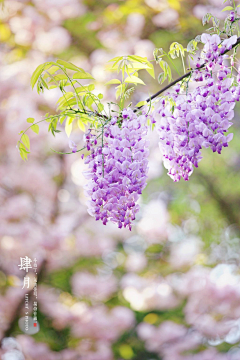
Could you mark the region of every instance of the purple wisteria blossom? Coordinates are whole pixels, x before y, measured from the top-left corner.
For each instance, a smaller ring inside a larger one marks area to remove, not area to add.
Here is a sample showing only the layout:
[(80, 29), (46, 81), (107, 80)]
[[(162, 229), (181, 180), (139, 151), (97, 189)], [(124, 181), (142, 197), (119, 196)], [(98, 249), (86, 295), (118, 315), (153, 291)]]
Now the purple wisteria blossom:
[(89, 214), (102, 221), (105, 226), (108, 221), (116, 222), (119, 228), (126, 227), (131, 230), (131, 223), (135, 218), (135, 214), (139, 211), (139, 206), (136, 202), (146, 185), (148, 166), (148, 149), (149, 143), (146, 139), (147, 130), (146, 115), (137, 115), (129, 108), (123, 110), (121, 126), (117, 122), (117, 118), (113, 117), (104, 127), (103, 135), (96, 135), (91, 128), (86, 135), (87, 150), (90, 150), (90, 155), (86, 158), (85, 163), (88, 164), (88, 169), (84, 174), (89, 181), (85, 188), (85, 193), (89, 199), (88, 210)]
[(231, 11), (229, 15), (229, 19), (232, 23), (235, 19), (235, 11)]
[[(174, 92), (164, 99), (160, 99), (159, 104), (153, 115), (156, 119), (160, 114), (161, 120), (158, 129), (160, 137), (160, 148), (162, 152), (164, 165), (168, 170), (168, 175), (175, 181), (179, 181), (181, 177), (185, 180), (188, 180), (193, 171), (193, 166), (198, 167), (198, 163), (202, 158), (200, 149), (209, 147), (215, 152), (221, 153), (223, 147), (227, 147), (229, 142), (234, 137), (231, 133), (225, 136), (229, 128), (232, 124), (231, 120), (234, 116), (235, 101), (239, 101), (240, 95), (240, 85), (233, 86), (233, 79), (231, 76), (231, 71), (224, 63), (224, 56), (220, 55), (227, 49), (231, 48), (236, 41), (236, 36), (223, 41), (219, 49), (219, 45), (221, 41), (219, 35), (214, 35), (202, 34), (202, 41), (205, 45), (202, 53), (202, 57), (207, 64), (204, 69), (195, 70), (192, 76), (195, 81), (203, 83), (190, 93), (186, 92), (181, 92), (179, 83), (175, 88)], [(212, 73), (215, 68), (216, 72)]]
[(76, 153), (77, 151), (77, 146), (75, 142), (71, 140), (69, 140), (69, 147), (72, 151), (72, 153)]

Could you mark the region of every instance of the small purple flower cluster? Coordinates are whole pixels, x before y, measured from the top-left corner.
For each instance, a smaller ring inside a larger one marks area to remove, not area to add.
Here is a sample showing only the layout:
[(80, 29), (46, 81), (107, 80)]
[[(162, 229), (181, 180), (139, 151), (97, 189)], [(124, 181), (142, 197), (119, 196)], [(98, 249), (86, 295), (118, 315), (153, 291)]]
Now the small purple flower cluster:
[[(210, 71), (214, 69), (217, 64), (222, 65), (223, 63), (224, 57), (223, 55), (226, 50), (230, 50), (237, 40), (237, 36), (235, 35), (229, 38), (222, 41), (221, 41), (220, 37), (216, 34), (213, 35), (205, 34), (206, 33), (202, 34), (201, 39), (202, 43), (204, 43), (204, 47), (202, 53), (202, 58), (204, 62), (205, 64), (206, 62), (206, 69)], [(198, 68), (198, 63), (197, 66)]]
[[(171, 93), (166, 99), (162, 98), (159, 102), (159, 107), (154, 112), (155, 119), (160, 115), (161, 119), (159, 128), (158, 129), (160, 137), (160, 146), (163, 156), (164, 165), (168, 170), (168, 175), (175, 181), (179, 181), (181, 177), (187, 181), (193, 170), (193, 166), (198, 167), (198, 163), (202, 158), (200, 150), (204, 147), (206, 148), (210, 147), (213, 152), (221, 153), (223, 147), (227, 147), (229, 141), (233, 139), (233, 134), (225, 135), (232, 123), (231, 122), (234, 116), (234, 111), (235, 101), (239, 101), (240, 95), (240, 86), (233, 86), (233, 78), (228, 76), (231, 72), (228, 67), (224, 65), (224, 59), (222, 55), (225, 50), (230, 48), (237, 41), (235, 36), (229, 39), (223, 41), (219, 49), (219, 45), (221, 41), (218, 35), (214, 35), (202, 34), (202, 41), (205, 45), (203, 51), (202, 56), (207, 64), (205, 68), (194, 71), (193, 76), (194, 80), (200, 82), (204, 82), (204, 84), (195, 88), (192, 93), (181, 93), (180, 85), (176, 86), (173, 94)], [(218, 67), (216, 77), (213, 73), (213, 68)], [(198, 69), (201, 65), (197, 64)]]
[[(103, 127), (102, 132), (98, 137), (94, 134), (91, 128), (85, 136), (86, 140), (87, 148), (90, 152), (85, 161), (88, 166), (88, 170), (84, 172), (85, 177), (89, 180), (85, 188), (86, 197), (90, 198), (88, 205), (88, 212), (98, 220), (102, 221), (105, 226), (109, 220), (118, 224), (118, 228), (127, 227), (131, 231), (131, 223), (135, 218), (135, 214), (139, 211), (139, 206), (136, 202), (146, 185), (148, 166), (148, 149), (149, 143), (146, 139), (147, 129), (147, 115), (137, 115), (129, 108), (122, 111), (122, 118), (119, 122), (115, 116)], [(98, 139), (102, 140), (98, 144)]]

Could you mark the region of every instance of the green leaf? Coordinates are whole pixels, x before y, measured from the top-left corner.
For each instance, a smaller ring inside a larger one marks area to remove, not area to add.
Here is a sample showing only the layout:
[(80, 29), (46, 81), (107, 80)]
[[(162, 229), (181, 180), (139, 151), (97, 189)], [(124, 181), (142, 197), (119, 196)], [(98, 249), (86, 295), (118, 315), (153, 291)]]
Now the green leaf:
[(174, 59), (179, 56), (180, 52), (181, 53), (183, 57), (184, 55), (184, 49), (182, 45), (177, 42), (173, 42), (170, 46), (170, 50), (169, 52), (170, 56)]
[(51, 78), (51, 75), (55, 73), (55, 72), (59, 70), (59, 67), (57, 66), (52, 66), (52, 67), (48, 69), (48, 71), (44, 74), (43, 79), (45, 79), (50, 76)]
[(32, 131), (36, 133), (37, 135), (39, 132), (39, 126), (36, 124), (35, 124), (31, 126)]
[(32, 89), (33, 89), (37, 81), (43, 70), (47, 63), (39, 65), (33, 73), (31, 79), (31, 83)]
[(88, 84), (88, 91), (93, 91), (95, 89), (95, 85), (94, 84), (90, 84), (89, 86)]
[(62, 124), (64, 122), (65, 118), (65, 116), (61, 116), (59, 119), (60, 124)]
[(30, 152), (26, 150), (23, 144), (20, 144), (19, 147), (20, 155), (21, 157), (24, 161), (28, 159), (27, 154)]
[(74, 70), (80, 72), (78, 71), (82, 72), (86, 72), (84, 70), (76, 66), (70, 62), (69, 62), (62, 60), (57, 60), (57, 63), (63, 66), (68, 69)]
[(72, 78), (75, 79), (94, 79), (91, 74), (90, 74), (86, 72), (78, 72), (74, 74)]
[(145, 83), (140, 79), (136, 76), (132, 75), (128, 77), (125, 79), (126, 84), (127, 83), (141, 84), (145, 85)]
[(80, 95), (85, 93), (93, 91), (95, 89), (95, 85), (93, 84), (89, 84), (91, 85), (81, 86), (76, 88), (75, 91), (79, 94), (80, 92)]
[(151, 69), (146, 69), (149, 74), (155, 79), (154, 67), (153, 66), (149, 61), (148, 64), (150, 68)]
[(101, 94), (98, 94), (98, 97), (100, 100), (103, 99), (103, 94), (99, 93)]
[(116, 87), (117, 90), (116, 91), (116, 99), (118, 99), (118, 97), (122, 95), (122, 94), (125, 90), (126, 86), (125, 84), (122, 84)]
[(79, 119), (77, 123), (78, 123), (78, 126), (81, 131), (85, 132), (85, 126), (83, 122)]
[(141, 102), (137, 103), (136, 107), (140, 107), (146, 105), (147, 103), (147, 101), (139, 101)]
[(132, 62), (131, 61), (130, 66), (127, 66), (128, 70), (128, 71), (133, 72), (135, 70), (147, 69), (151, 69), (151, 65), (150, 67), (149, 65), (145, 63), (136, 62)]
[(69, 137), (72, 131), (72, 124), (73, 118), (68, 117), (66, 122), (65, 129), (67, 136)]
[(57, 75), (56, 75), (53, 77), (55, 81), (66, 80), (69, 78), (64, 74), (59, 74)]
[(222, 12), (226, 11), (230, 11), (235, 9), (231, 6), (226, 6), (222, 11)]
[(68, 92), (66, 93), (58, 99), (57, 103), (61, 103), (73, 97), (74, 93), (73, 95), (73, 92)]
[(145, 56), (144, 58), (140, 56), (134, 55), (129, 55), (128, 58), (133, 60), (137, 62), (144, 63), (148, 62), (147, 61), (147, 59)]
[(62, 109), (70, 107), (77, 104), (77, 102), (75, 98), (69, 100), (68, 101), (64, 101), (59, 104), (58, 109)]
[(113, 79), (109, 81), (104, 85), (118, 84), (121, 84), (121, 81), (117, 79)]
[(21, 131), (20, 130), (19, 135), (23, 133), (23, 131)]
[(27, 148), (30, 150), (30, 142), (29, 138), (27, 134), (23, 134), (25, 135), (22, 135), (21, 140), (22, 142), (26, 147)]
[(21, 157), (24, 161), (27, 160), (27, 154), (24, 154), (26, 153), (21, 150), (20, 151), (20, 155)]
[(236, 6), (239, 7), (240, 7), (240, 5)]
[(121, 59), (123, 59), (123, 56), (120, 56), (116, 57), (108, 61), (108, 62), (119, 61)]
[(34, 118), (27, 118), (27, 122), (30, 123), (34, 123)]
[(98, 103), (98, 112), (100, 112), (101, 113), (104, 109), (104, 105), (100, 103), (99, 105)]
[(162, 69), (164, 72), (164, 74), (165, 78), (166, 78), (168, 74), (168, 70), (169, 66), (168, 63), (163, 60), (162, 60), (158, 62), (160, 63), (159, 64)]
[(164, 73), (163, 72), (158, 75), (158, 80), (159, 84), (162, 84), (166, 79), (166, 77)]
[(40, 76), (40, 80), (42, 84), (45, 88), (49, 89), (47, 84), (44, 79)]
[(92, 105), (94, 101), (92, 97), (88, 96), (87, 97), (86, 95), (84, 100), (86, 105), (89, 109), (93, 111)]

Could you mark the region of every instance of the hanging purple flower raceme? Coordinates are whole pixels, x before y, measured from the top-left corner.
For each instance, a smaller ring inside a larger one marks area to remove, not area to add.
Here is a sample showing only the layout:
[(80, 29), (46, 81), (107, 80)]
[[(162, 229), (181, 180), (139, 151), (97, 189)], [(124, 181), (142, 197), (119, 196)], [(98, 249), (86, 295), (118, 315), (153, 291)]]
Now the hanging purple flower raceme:
[[(175, 94), (171, 94), (171, 102), (163, 100), (160, 101), (160, 109), (154, 112), (156, 118), (158, 112), (161, 117), (160, 125), (158, 129), (160, 137), (160, 142), (159, 144), (163, 157), (164, 166), (168, 169), (168, 175), (175, 181), (179, 181), (181, 177), (185, 180), (188, 180), (193, 170), (193, 165), (197, 167), (198, 163), (201, 159), (201, 154), (200, 152), (201, 146), (196, 128), (190, 118), (191, 110), (191, 95), (187, 96), (187, 100), (184, 96), (179, 95), (179, 89), (178, 85), (175, 89)], [(173, 110), (172, 99), (176, 103)]]
[(148, 149), (149, 143), (146, 139), (147, 129), (147, 115), (142, 115), (138, 116), (130, 109), (125, 109), (122, 113), (123, 118), (120, 126), (115, 117), (109, 122), (104, 127), (98, 138), (91, 129), (86, 135), (86, 139), (87, 147), (90, 152), (84, 163), (88, 164), (88, 170), (84, 173), (85, 177), (89, 180), (85, 188), (86, 195), (89, 199), (88, 208), (88, 212), (98, 220), (102, 221), (105, 226), (108, 221), (116, 222), (119, 228), (126, 227), (131, 230), (131, 224), (140, 207), (136, 203), (139, 197), (146, 185), (148, 166)]
[[(229, 77), (230, 71), (228, 67), (224, 64), (224, 56), (220, 55), (227, 49), (231, 48), (236, 41), (236, 36), (223, 41), (219, 49), (219, 45), (221, 41), (218, 35), (211, 36), (207, 34), (202, 34), (202, 41), (205, 45), (203, 50), (202, 57), (207, 64), (205, 68), (196, 70), (192, 75), (194, 80), (198, 82), (204, 82), (204, 84), (198, 87), (191, 93), (182, 93), (180, 90), (180, 85), (175, 86), (174, 93), (168, 94), (167, 98), (159, 100), (159, 106), (154, 112), (153, 116), (155, 119), (160, 115), (160, 125), (158, 129), (160, 137), (160, 148), (162, 152), (164, 165), (168, 170), (168, 175), (175, 181), (179, 181), (181, 177), (185, 180), (189, 179), (194, 167), (198, 167), (198, 163), (202, 159), (201, 150), (204, 147), (210, 147), (212, 151), (221, 154), (222, 148), (228, 146), (228, 142), (232, 140), (233, 134), (225, 135), (232, 124), (231, 120), (234, 116), (235, 101), (239, 101), (240, 95), (240, 86), (233, 86), (233, 78)], [(217, 70), (217, 75), (213, 74), (213, 69)], [(236, 77), (239, 83), (240, 76)], [(202, 65), (198, 64), (197, 69)]]

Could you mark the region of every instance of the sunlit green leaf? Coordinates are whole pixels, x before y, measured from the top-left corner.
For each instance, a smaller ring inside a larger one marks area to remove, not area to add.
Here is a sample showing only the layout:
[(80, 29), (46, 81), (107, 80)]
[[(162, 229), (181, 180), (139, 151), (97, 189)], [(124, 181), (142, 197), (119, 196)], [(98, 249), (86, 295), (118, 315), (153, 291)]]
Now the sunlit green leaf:
[(85, 126), (81, 119), (80, 119), (77, 121), (79, 129), (84, 132), (85, 132)]
[(91, 74), (90, 74), (86, 72), (78, 72), (74, 74), (72, 78), (75, 79), (94, 79)]
[(31, 126), (32, 131), (34, 131), (37, 135), (39, 132), (39, 125), (35, 124)]
[(167, 67), (167, 74), (169, 83), (172, 79), (172, 75), (170, 66)]
[(235, 9), (231, 6), (226, 6), (222, 11), (222, 12), (226, 11), (230, 11)]
[(34, 118), (27, 118), (27, 122), (30, 123), (34, 123)]
[(61, 116), (59, 119), (60, 124), (62, 124), (64, 121), (66, 117), (65, 116)]
[(29, 138), (27, 134), (23, 134), (21, 140), (22, 142), (26, 147), (27, 148), (30, 150), (30, 142)]
[(32, 89), (33, 89), (38, 79), (47, 63), (45, 64), (40, 64), (33, 73), (31, 79), (31, 83)]
[(73, 95), (73, 92), (66, 92), (63, 96), (58, 99), (57, 103), (60, 103), (69, 99), (73, 97), (74, 93)]
[(147, 58), (145, 57), (143, 57), (135, 55), (130, 55), (127, 57), (133, 60), (141, 63), (145, 63), (147, 62)]
[(146, 69), (147, 71), (151, 76), (151, 77), (155, 79), (155, 74), (153, 65), (149, 62), (148, 63), (148, 67), (149, 65), (150, 69)]
[(180, 55), (180, 53), (183, 57), (184, 55), (184, 49), (182, 45), (177, 42), (173, 42), (170, 46), (170, 50), (169, 52), (170, 56), (174, 59)]
[(163, 72), (158, 75), (158, 80), (159, 84), (162, 84), (166, 79), (166, 77), (165, 72), (164, 74)]
[(70, 62), (69, 62), (62, 60), (57, 60), (57, 63), (63, 66), (68, 69), (74, 70), (80, 72), (78, 71), (82, 72), (86, 72), (84, 70), (76, 66)]
[(140, 107), (146, 105), (147, 103), (147, 101), (139, 101), (141, 102), (137, 103), (136, 107)]
[(20, 144), (19, 147), (20, 155), (24, 161), (28, 159), (27, 154), (31, 152), (27, 151), (23, 144)]
[(48, 89), (48, 86), (44, 79), (40, 76), (40, 80), (43, 86)]
[(120, 56), (116, 57), (108, 61), (108, 62), (119, 61), (121, 59), (123, 59), (123, 56)]
[(95, 89), (95, 85), (94, 84), (90, 84), (89, 86), (88, 84), (88, 91), (93, 91)]
[(100, 103), (99, 105), (98, 103), (98, 112), (100, 112), (101, 113), (104, 109), (104, 105)]
[(21, 150), (23, 149), (20, 149), (20, 155), (21, 157), (24, 161), (27, 160), (27, 154), (26, 153)]
[(118, 84), (121, 84), (121, 81), (117, 79), (113, 79), (109, 81), (104, 85)]
[(133, 75), (128, 77), (125, 79), (126, 84), (127, 83), (141, 84), (145, 85), (145, 83), (140, 79), (136, 76)]
[(117, 90), (116, 91), (116, 99), (118, 99), (118, 97), (122, 95), (122, 94), (125, 90), (126, 86), (125, 84), (122, 84), (116, 87)]
[(69, 137), (72, 131), (72, 123), (73, 119), (69, 117), (68, 116), (65, 126), (65, 130), (68, 137)]
[(47, 70), (44, 75), (43, 78), (44, 79), (48, 78), (46, 77), (51, 77), (51, 75), (55, 73), (55, 72), (59, 70), (59, 67), (57, 66), (52, 66), (51, 68), (47, 69)]
[(93, 91), (95, 89), (95, 85), (94, 84), (90, 84), (90, 85), (81, 86), (76, 88), (75, 90), (78, 94), (80, 93), (84, 93), (82, 94)]
[(76, 98), (73, 98), (66, 101), (64, 101), (60, 103), (58, 108), (60, 109), (64, 109), (65, 108), (70, 107), (77, 104), (77, 102)]
[(53, 77), (55, 81), (66, 80), (69, 78), (64, 74), (59, 74), (57, 75), (56, 75)]

